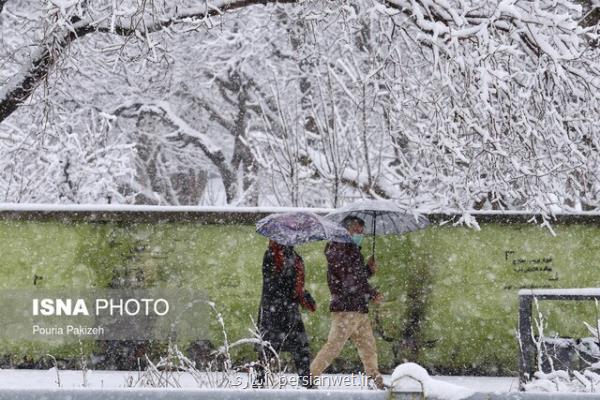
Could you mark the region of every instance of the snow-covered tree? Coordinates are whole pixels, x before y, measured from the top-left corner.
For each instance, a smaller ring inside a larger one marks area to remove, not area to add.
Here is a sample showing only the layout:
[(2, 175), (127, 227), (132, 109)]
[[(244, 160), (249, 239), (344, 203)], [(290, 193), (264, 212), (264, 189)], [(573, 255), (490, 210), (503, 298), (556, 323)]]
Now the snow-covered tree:
[(382, 197), (431, 208), (500, 208), (536, 210), (591, 209), (599, 202), (599, 138), (594, 126), (599, 114), (600, 68), (598, 42), (599, 5), (591, 0), (415, 1), (393, 0), (330, 1), (194, 0), (160, 1), (57, 0), (36, 2), (9, 0), (0, 2), (0, 41), (0, 192), (6, 202), (104, 202), (174, 204), (216, 204), (337, 206), (355, 197)]

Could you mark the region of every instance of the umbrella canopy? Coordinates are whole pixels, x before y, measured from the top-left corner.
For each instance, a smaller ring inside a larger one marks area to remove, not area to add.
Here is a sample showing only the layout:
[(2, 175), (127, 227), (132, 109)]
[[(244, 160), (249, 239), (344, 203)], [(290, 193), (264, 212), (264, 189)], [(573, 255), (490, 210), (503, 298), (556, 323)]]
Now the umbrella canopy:
[[(400, 207), (391, 201), (387, 200), (366, 200), (353, 203), (343, 207), (327, 215), (328, 218), (336, 222), (341, 222), (346, 216), (355, 216), (360, 218), (365, 221), (365, 232), (373, 235), (380, 234), (401, 234), (418, 230), (424, 228), (430, 224), (429, 220), (425, 217), (419, 214)], [(375, 240), (373, 240), (373, 255), (375, 252)]]
[(291, 246), (314, 241), (324, 240), (350, 243), (352, 239), (347, 230), (337, 223), (310, 212), (291, 212), (293, 213), (274, 214), (267, 216), (256, 223), (257, 232), (262, 235), (268, 238), (284, 245)]
[(419, 214), (410, 212), (406, 209), (400, 207), (391, 201), (387, 200), (366, 200), (350, 204), (332, 212), (326, 216), (333, 221), (340, 222), (349, 215), (358, 217), (365, 221), (365, 232), (387, 235), (388, 234), (400, 234), (415, 231), (424, 228), (430, 224), (429, 220), (425, 217)]

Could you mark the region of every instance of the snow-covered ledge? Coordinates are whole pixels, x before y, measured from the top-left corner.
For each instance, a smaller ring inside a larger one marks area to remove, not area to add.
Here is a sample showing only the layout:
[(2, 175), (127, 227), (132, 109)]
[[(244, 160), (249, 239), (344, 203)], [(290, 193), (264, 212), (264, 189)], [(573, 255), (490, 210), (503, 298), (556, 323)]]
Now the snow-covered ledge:
[[(35, 220), (58, 220), (63, 222), (78, 221), (89, 221), (158, 222), (197, 221), (210, 224), (225, 224), (254, 223), (265, 216), (274, 213), (306, 211), (322, 215), (332, 212), (334, 208), (282, 207), (241, 207), (232, 205), (218, 206), (183, 206), (104, 204), (50, 204), (28, 203), (0, 203), (0, 219)], [(536, 224), (548, 227), (552, 233), (552, 225), (556, 223), (576, 223), (600, 225), (600, 212), (558, 212), (552, 215), (545, 215), (530, 211), (490, 210), (468, 210), (415, 208), (414, 211), (428, 217), (433, 224), (446, 225), (462, 225), (479, 229), (479, 223), (492, 223), (509, 224), (513, 223)]]
[(188, 212), (201, 213), (211, 212), (216, 213), (232, 212), (255, 213), (273, 213), (284, 212), (307, 211), (317, 213), (328, 213), (334, 210), (330, 208), (309, 208), (287, 207), (247, 207), (225, 206), (182, 206), (136, 205), (104, 204), (44, 204), (22, 203), (0, 203), (0, 211), (23, 211), (46, 212), (160, 212)]
[[(317, 213), (327, 213), (332, 212), (334, 208), (304, 207), (279, 207), (275, 206), (257, 207), (250, 207), (229, 205), (221, 206), (176, 206), (154, 205), (108, 204), (55, 204), (33, 203), (0, 203), (0, 211), (9, 211), (70, 212), (167, 212), (242, 212), (269, 213), (299, 211), (309, 211)], [(469, 215), (476, 217), (487, 216), (517, 216), (526, 217), (540, 214), (539, 212), (515, 210), (464, 210), (445, 208), (426, 209), (417, 207), (414, 211), (424, 214)], [(596, 211), (566, 212), (557, 211), (548, 217), (572, 217), (576, 216), (587, 217), (600, 217), (600, 212)]]
[(521, 296), (548, 297), (556, 298), (567, 297), (600, 297), (600, 288), (561, 288), (557, 289), (523, 289), (519, 290), (518, 295)]
[(277, 213), (304, 211), (325, 215), (333, 210), (329, 208), (262, 207), (208, 206), (174, 206), (140, 205), (100, 204), (37, 204), (15, 203), (0, 203), (0, 219), (33, 220), (57, 220), (63, 222), (83, 221), (88, 222), (107, 221), (156, 223), (157, 222), (185, 222), (196, 221), (209, 224), (251, 224), (270, 214)]

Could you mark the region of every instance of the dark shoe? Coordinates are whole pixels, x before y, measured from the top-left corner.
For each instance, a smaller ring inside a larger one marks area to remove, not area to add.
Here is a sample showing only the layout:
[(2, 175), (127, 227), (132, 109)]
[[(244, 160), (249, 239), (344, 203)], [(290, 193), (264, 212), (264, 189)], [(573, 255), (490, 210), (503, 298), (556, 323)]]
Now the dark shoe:
[(300, 385), (303, 387), (307, 389), (316, 389), (319, 387), (318, 386), (314, 384), (314, 382), (313, 378), (309, 375), (301, 375), (299, 376), (300, 380)]
[(374, 378), (370, 379), (370, 384), (371, 382), (374, 387), (374, 389), (381, 390), (386, 390), (386, 385), (384, 384), (382, 375), (378, 375)]
[(255, 372), (255, 378), (252, 383), (252, 388), (257, 389), (261, 388), (265, 388), (266, 374), (265, 368), (260, 364), (253, 364), (253, 368)]

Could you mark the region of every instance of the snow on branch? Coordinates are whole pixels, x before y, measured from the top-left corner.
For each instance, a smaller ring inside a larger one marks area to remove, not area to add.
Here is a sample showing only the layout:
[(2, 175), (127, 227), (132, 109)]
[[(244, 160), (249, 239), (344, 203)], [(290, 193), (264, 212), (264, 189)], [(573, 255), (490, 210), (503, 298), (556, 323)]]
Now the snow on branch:
[[(169, 18), (152, 19), (150, 23), (145, 20), (144, 10), (137, 10), (129, 19), (129, 25), (115, 24), (114, 17), (109, 19), (107, 15), (101, 15), (96, 19), (86, 16), (79, 1), (72, 2), (67, 5), (57, 2), (54, 10), (49, 11), (49, 17), (56, 15), (60, 16), (54, 29), (61, 29), (51, 35), (51, 40), (47, 40), (39, 45), (37, 50), (33, 51), (29, 60), (13, 78), (0, 89), (0, 123), (13, 113), (32, 93), (40, 81), (45, 78), (65, 50), (72, 42), (80, 39), (92, 33), (104, 33), (130, 37), (136, 36), (142, 38), (178, 23), (187, 22), (191, 20), (202, 20), (210, 17), (222, 15), (226, 12), (254, 5), (265, 5), (271, 3), (294, 3), (298, 0), (217, 0), (208, 2), (201, 7), (186, 9)], [(0, 1), (1, 12), (6, 1)], [(135, 17), (141, 11), (141, 16)]]
[(198, 131), (192, 127), (174, 111), (169, 103), (165, 101), (150, 101), (148, 102), (132, 102), (121, 105), (112, 112), (113, 115), (122, 115), (128, 112), (134, 112), (130, 116), (148, 113), (158, 116), (175, 128), (174, 132), (164, 136), (168, 140), (181, 142), (185, 145), (191, 144), (199, 148), (218, 170), (222, 177), (227, 197), (228, 203), (235, 198), (237, 189), (235, 172), (231, 167), (221, 147), (217, 145), (205, 134)]
[(156, 101), (152, 102), (132, 102), (121, 105), (112, 112), (113, 115), (120, 115), (127, 111), (133, 111), (135, 116), (144, 113), (151, 113), (159, 116), (167, 121), (175, 127), (176, 131), (165, 137), (168, 139), (179, 139), (185, 141), (193, 141), (205, 154), (209, 158), (217, 162), (221, 162), (225, 160), (222, 149), (218, 146), (207, 136), (199, 132), (193, 128), (173, 111), (170, 104), (165, 101)]
[(581, 55), (577, 49), (584, 30), (578, 23), (577, 18), (581, 13), (581, 7), (567, 2), (556, 2), (552, 3), (506, 0), (500, 1), (493, 9), (489, 5), (466, 2), (451, 3), (445, 0), (425, 0), (421, 1), (395, 0), (384, 0), (385, 4), (411, 17), (414, 24), (424, 33), (429, 34), (431, 42), (442, 46), (455, 40), (463, 40), (476, 37), (480, 40), (487, 40), (497, 32), (516, 35), (521, 41), (523, 45), (531, 49), (535, 55), (546, 54), (554, 60), (577, 60)]

